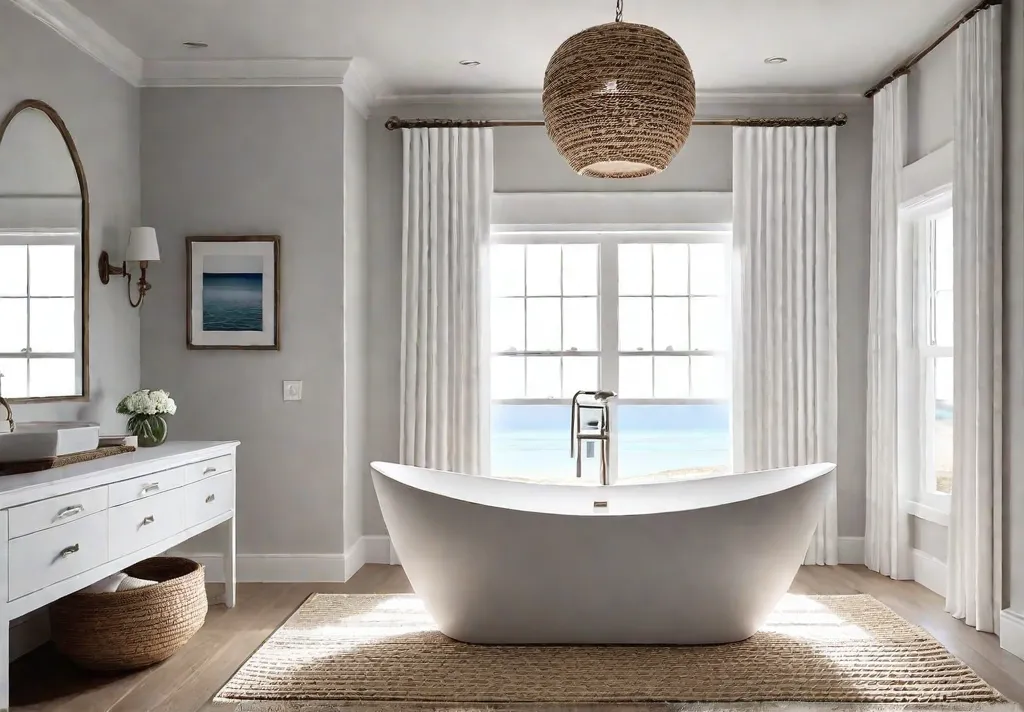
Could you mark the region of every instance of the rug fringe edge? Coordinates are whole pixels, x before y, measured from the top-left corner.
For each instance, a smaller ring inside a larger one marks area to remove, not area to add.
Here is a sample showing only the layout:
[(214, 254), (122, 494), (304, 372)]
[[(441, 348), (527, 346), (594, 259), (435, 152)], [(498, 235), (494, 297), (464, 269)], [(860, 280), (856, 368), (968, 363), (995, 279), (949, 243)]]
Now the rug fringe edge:
[(490, 705), (484, 704), (388, 703), (373, 704), (331, 701), (243, 701), (219, 698), (215, 702), (235, 703), (237, 712), (515, 712), (535, 712), (541, 710), (557, 710), (567, 712), (612, 712), (617, 709), (633, 712), (1022, 712), (1022, 708), (1014, 702), (956, 703), (837, 703), (805, 702), (721, 703), (644, 703), (552, 704), (523, 703)]

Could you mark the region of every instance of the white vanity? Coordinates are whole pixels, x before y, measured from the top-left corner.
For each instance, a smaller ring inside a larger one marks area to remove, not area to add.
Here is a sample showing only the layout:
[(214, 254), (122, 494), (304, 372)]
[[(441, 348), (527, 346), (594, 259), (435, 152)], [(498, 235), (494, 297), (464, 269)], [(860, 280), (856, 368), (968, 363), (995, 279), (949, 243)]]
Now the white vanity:
[[(203, 532), (218, 527), (224, 563), (225, 605), (233, 608), (235, 597), (235, 454), (238, 442), (171, 442), (162, 446), (36, 473), (0, 477), (0, 647), (0, 661), (9, 662), (9, 621), (35, 610), (141, 560), (162, 553)], [(0, 684), (0, 710), (9, 709), (9, 664), (4, 664)]]

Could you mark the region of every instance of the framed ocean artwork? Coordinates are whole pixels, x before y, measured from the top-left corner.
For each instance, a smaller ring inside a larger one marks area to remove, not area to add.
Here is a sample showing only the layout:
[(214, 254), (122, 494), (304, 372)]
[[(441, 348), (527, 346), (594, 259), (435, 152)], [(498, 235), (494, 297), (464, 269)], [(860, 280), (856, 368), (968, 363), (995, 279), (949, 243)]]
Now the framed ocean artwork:
[(280, 350), (280, 236), (232, 236), (228, 237), (189, 237), (187, 243), (187, 345), (189, 349)]

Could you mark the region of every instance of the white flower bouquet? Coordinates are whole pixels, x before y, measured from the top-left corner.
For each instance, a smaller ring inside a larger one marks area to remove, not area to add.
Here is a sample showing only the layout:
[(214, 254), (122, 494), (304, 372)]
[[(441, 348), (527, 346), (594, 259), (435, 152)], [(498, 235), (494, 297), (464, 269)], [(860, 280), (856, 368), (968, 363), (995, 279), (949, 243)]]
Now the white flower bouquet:
[(177, 407), (175, 402), (165, 390), (140, 389), (127, 395), (118, 403), (116, 413), (129, 416), (128, 431), (137, 437), (140, 446), (147, 447), (160, 445), (167, 440), (167, 424), (164, 416), (175, 414)]

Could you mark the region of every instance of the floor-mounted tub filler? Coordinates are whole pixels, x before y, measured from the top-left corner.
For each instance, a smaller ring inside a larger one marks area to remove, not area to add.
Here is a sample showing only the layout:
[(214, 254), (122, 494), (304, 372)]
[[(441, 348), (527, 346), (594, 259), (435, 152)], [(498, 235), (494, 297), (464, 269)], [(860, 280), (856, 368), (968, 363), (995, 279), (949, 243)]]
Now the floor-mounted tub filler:
[(510, 481), (378, 462), (372, 464), (374, 484), (391, 540), (411, 583), (444, 634), (464, 642), (486, 644), (710, 644), (748, 639), (764, 622), (790, 586), (803, 560), (834, 483), (834, 465), (827, 463), (752, 473), (723, 475), (660, 483), (592, 487)]

